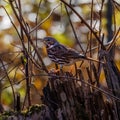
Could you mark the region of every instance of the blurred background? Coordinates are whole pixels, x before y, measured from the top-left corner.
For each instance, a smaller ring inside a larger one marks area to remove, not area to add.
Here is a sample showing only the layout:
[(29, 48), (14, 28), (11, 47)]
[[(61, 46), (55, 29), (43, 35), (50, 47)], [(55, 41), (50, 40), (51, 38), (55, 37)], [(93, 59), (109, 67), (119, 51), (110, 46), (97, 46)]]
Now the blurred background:
[[(56, 66), (51, 62), (47, 55), (45, 47), (43, 43), (39, 39), (43, 38), (47, 36), (51, 36), (57, 39), (61, 43), (67, 46), (75, 49), (84, 54), (88, 49), (98, 46), (98, 43), (94, 35), (91, 35), (91, 31), (87, 28), (74, 12), (72, 12), (68, 7), (66, 12), (65, 5), (61, 4), (59, 0), (21, 0), (21, 14), (25, 22), (28, 26), (28, 31), (34, 30), (30, 34), (36, 47), (39, 51), (43, 61), (45, 64), (48, 70), (50, 70)], [(0, 66), (0, 102), (3, 106), (5, 110), (13, 108), (13, 91), (11, 85), (13, 86), (15, 94), (20, 93), (21, 98), (21, 102), (25, 102), (26, 90), (26, 86), (25, 69), (24, 65), (26, 61), (23, 54), (23, 47), (20, 39), (18, 33), (21, 30), (19, 22), (16, 18), (14, 13), (11, 8), (9, 1), (5, 0), (0, 0), (0, 61), (1, 59)], [(103, 43), (106, 44), (108, 40), (107, 37), (108, 33), (106, 25), (107, 25), (107, 19), (106, 15), (107, 9), (107, 0), (102, 1), (100, 0), (70, 0), (72, 1), (67, 0), (72, 6), (94, 30), (100, 38), (104, 35)], [(41, 70), (36, 69), (34, 65), (31, 64), (30, 68), (31, 82), (30, 86), (31, 92), (31, 98), (32, 104), (41, 103), (42, 90), (46, 84), (47, 76), (44, 76), (45, 73)], [(114, 34), (120, 26), (120, 0), (112, 0), (112, 6), (114, 10), (112, 14), (112, 20), (114, 21), (112, 25), (112, 30)], [(115, 56), (115, 61), (120, 69), (120, 53), (120, 49), (119, 48), (120, 40), (118, 36), (116, 43)], [(98, 60), (98, 48), (92, 51), (92, 57)], [(37, 62), (38, 59), (32, 46), (30, 48), (31, 54)], [(24, 44), (28, 50), (28, 40), (24, 36)], [(40, 26), (35, 29), (33, 28), (49, 16), (49, 18), (43, 22)], [(86, 61), (82, 66), (83, 72), (85, 67), (86, 67), (88, 63)], [(73, 26), (75, 31), (75, 34), (69, 21), (71, 20)], [(69, 71), (69, 67), (64, 67), (64, 71)], [(82, 62), (77, 62), (77, 66), (78, 68)], [(89, 56), (90, 54), (88, 51), (87, 55)], [(101, 78), (103, 81), (103, 77), (101, 74)], [(69, 15), (68, 17), (67, 11), (68, 11)], [(18, 0), (13, 0), (14, 2)], [(18, 31), (17, 33), (16, 28)], [(77, 35), (77, 40), (76, 38)], [(91, 45), (90, 43), (91, 40)], [(74, 69), (73, 72), (74, 74)]]

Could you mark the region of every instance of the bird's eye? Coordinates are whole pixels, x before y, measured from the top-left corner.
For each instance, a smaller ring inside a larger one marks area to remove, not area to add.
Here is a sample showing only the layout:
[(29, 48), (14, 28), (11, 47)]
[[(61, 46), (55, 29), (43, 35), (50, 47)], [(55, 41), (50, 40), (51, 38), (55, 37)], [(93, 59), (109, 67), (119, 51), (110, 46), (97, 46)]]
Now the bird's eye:
[(47, 39), (47, 41), (50, 41), (50, 39)]

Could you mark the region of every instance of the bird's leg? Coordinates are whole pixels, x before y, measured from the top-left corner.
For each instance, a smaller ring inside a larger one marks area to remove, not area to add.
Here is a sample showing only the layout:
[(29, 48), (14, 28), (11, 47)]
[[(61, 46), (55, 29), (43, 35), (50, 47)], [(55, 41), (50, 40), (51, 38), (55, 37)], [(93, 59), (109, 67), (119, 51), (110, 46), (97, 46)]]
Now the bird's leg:
[(55, 72), (53, 73), (58, 73), (60, 70), (57, 63), (56, 65), (55, 63), (55, 67), (54, 70), (51, 70)]
[(64, 68), (63, 67), (63, 65), (60, 65), (60, 69)]
[(56, 71), (58, 68), (59, 70), (58, 64), (55, 64)]
[(77, 72), (78, 74), (77, 70), (77, 66), (76, 63), (74, 63), (75, 73), (74, 78), (76, 76), (77, 78)]
[(59, 69), (58, 64), (55, 64), (55, 69), (52, 69), (52, 73), (54, 70), (54, 73), (59, 73), (59, 72), (63, 73), (63, 69), (62, 71), (63, 66), (61, 64)]
[(60, 64), (60, 72), (63, 73), (63, 69), (62, 71), (63, 65)]

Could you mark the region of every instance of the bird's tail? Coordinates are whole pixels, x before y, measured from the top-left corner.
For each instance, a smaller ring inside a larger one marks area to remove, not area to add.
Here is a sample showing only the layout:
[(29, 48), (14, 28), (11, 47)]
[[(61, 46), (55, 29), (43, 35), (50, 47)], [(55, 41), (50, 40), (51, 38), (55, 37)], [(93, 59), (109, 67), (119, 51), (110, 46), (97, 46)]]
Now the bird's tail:
[(81, 59), (86, 60), (94, 61), (95, 62), (104, 64), (104, 62), (94, 59), (90, 57), (85, 56), (80, 54)]

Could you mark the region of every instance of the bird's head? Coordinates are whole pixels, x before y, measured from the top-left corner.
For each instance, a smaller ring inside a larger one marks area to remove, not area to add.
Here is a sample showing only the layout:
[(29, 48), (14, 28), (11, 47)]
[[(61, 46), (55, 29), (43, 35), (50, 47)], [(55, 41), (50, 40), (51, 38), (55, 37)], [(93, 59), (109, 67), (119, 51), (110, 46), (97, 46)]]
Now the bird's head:
[(59, 44), (55, 38), (50, 37), (46, 37), (42, 39), (44, 40), (43, 41), (47, 48), (51, 48), (49, 47), (54, 46), (58, 44)]

